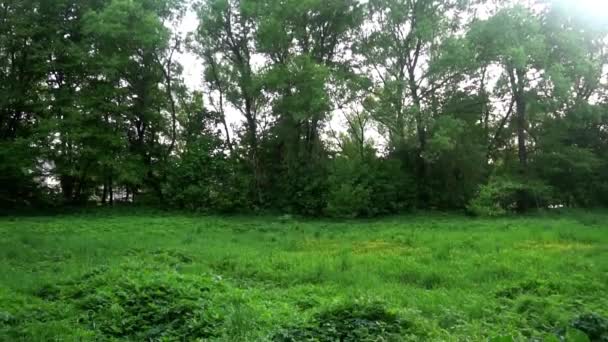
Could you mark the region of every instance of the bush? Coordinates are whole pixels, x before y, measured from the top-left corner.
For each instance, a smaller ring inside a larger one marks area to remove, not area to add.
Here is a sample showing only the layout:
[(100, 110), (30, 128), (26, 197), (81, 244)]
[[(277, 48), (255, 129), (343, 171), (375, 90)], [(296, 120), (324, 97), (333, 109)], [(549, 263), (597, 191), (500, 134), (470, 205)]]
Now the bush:
[(225, 212), (244, 211), (247, 207), (247, 199), (248, 179), (239, 172), (238, 161), (217, 151), (213, 141), (201, 140), (191, 143), (176, 162), (167, 172), (167, 179), (163, 186), (163, 193), (169, 203), (175, 207), (201, 211)]
[(371, 204), (370, 199), (370, 189), (360, 184), (354, 184), (345, 183), (341, 184), (337, 184), (333, 186), (330, 195), (327, 206), (326, 211), (330, 216), (339, 217), (355, 217), (365, 215), (370, 208)]
[(374, 153), (368, 155), (351, 157), (341, 156), (333, 160), (333, 167), (329, 179), (329, 191), (327, 205), (325, 210), (328, 215), (336, 217), (368, 217), (380, 215), (397, 213), (405, 209), (413, 206), (415, 190), (409, 175), (402, 170), (401, 165), (397, 160), (377, 158)]
[(327, 167), (325, 161), (292, 161), (293, 164), (286, 163), (285, 168), (279, 171), (275, 176), (274, 181), (276, 184), (271, 187), (269, 204), (274, 202), (274, 206), (283, 210), (289, 213), (311, 216), (316, 216), (320, 215), (326, 205), (327, 199)]
[(563, 146), (559, 145), (554, 147), (549, 151), (544, 151), (536, 157), (532, 166), (539, 177), (556, 189), (556, 198), (565, 205), (570, 206), (589, 206), (597, 204), (598, 195), (601, 194), (601, 184), (598, 180), (598, 175), (602, 175), (601, 162), (597, 155), (590, 149), (573, 146)]
[(27, 145), (27, 141), (19, 140), (15, 142), (0, 142), (0, 208), (17, 208), (29, 205), (38, 205), (43, 194), (42, 190), (36, 179), (39, 174), (38, 167), (35, 158), (35, 154)]
[(272, 337), (272, 341), (345, 341), (399, 341), (401, 334), (409, 325), (394, 313), (387, 311), (381, 303), (377, 302), (365, 305), (356, 303), (345, 304), (320, 313), (314, 316), (310, 323), (300, 326), (292, 326), (280, 331)]
[(524, 182), (509, 178), (501, 177), (495, 177), (489, 181), (487, 185), (482, 185), (478, 194), (469, 204), (466, 208), (472, 213), (482, 216), (498, 216), (506, 214), (507, 212), (520, 211), (526, 208), (531, 207), (539, 208), (548, 205), (551, 201), (551, 188), (538, 181), (530, 181)]

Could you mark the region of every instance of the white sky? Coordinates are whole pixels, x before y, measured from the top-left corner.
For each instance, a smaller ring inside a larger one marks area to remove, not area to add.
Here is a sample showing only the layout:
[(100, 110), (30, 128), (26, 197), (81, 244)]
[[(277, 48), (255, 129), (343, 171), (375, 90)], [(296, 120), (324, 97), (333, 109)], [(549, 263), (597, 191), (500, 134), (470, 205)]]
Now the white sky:
[[(191, 89), (201, 89), (202, 85), (203, 66), (200, 59), (194, 54), (189, 52), (185, 50), (177, 55), (177, 60), (181, 63), (184, 68), (184, 72), (183, 74), (186, 85)], [(187, 33), (195, 31), (198, 25), (198, 21), (196, 13), (190, 7), (185, 14), (178, 28), (179, 32), (185, 37)]]

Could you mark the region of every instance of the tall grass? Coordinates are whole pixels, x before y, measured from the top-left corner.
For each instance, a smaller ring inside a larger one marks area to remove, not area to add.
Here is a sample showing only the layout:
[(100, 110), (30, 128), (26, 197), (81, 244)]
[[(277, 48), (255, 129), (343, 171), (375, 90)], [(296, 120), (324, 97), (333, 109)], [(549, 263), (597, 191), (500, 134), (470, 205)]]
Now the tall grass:
[(453, 215), (416, 215), (364, 221), (288, 220), (276, 217), (213, 217), (173, 213), (92, 211), (75, 215), (0, 218), (0, 340), (85, 340), (102, 337), (99, 327), (84, 323), (86, 314), (76, 300), (50, 300), (39, 296), (41, 287), (55, 285), (67, 292), (91, 272), (100, 269), (127, 277), (136, 273), (138, 268), (124, 266), (134, 262), (151, 274), (172, 273), (214, 280), (226, 286), (212, 294), (214, 313), (222, 323), (216, 328), (215, 340), (268, 340), (279, 327), (301, 323), (332, 305), (359, 300), (379, 301), (416, 326), (415, 332), (403, 339), (466, 340), (483, 340), (500, 334), (525, 339), (556, 333), (580, 314), (590, 312), (608, 317), (608, 212), (578, 212), (492, 219), (479, 219)]

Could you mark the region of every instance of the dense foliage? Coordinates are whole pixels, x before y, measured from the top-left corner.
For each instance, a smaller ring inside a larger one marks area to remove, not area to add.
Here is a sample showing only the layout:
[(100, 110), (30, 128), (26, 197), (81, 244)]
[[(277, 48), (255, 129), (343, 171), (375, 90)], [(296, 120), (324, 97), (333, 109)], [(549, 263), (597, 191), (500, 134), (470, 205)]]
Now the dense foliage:
[[(261, 0), (201, 0), (193, 4), (184, 0), (11, 0), (0, 2), (0, 205), (12, 207), (129, 201), (212, 212), (271, 210), (305, 215), (370, 216), (400, 212), (410, 208), (469, 209), (473, 212), (494, 214), (552, 206), (599, 206), (608, 204), (608, 22), (581, 13), (573, 2), (545, 0), (531, 8), (514, 3), (456, 0)], [(176, 60), (179, 53), (197, 54), (204, 66), (202, 89), (189, 89), (184, 82), (184, 67)], [(187, 12), (194, 11), (199, 19), (197, 30), (186, 34), (176, 29)]]
[(343, 341), (347, 342), (364, 341), (398, 341), (403, 340), (403, 336), (407, 327), (407, 322), (401, 322), (396, 314), (387, 311), (381, 303), (372, 303), (365, 305), (358, 303), (350, 303), (320, 313), (314, 316), (313, 322), (308, 325), (288, 328), (281, 331), (274, 336), (272, 340), (278, 342), (317, 341)]
[[(211, 288), (217, 288), (210, 280), (203, 277), (186, 277), (167, 270), (163, 272), (139, 268), (135, 270), (133, 265), (126, 265), (120, 269), (120, 274), (104, 268), (94, 269), (77, 279), (56, 285), (44, 285), (35, 292), (36, 296), (48, 301), (63, 301), (85, 312), (78, 320), (82, 324), (98, 331), (106, 339), (116, 338), (153, 341), (164, 340), (183, 340), (194, 335), (203, 338), (215, 337), (218, 333), (216, 328), (220, 323), (220, 317), (210, 306), (209, 300)], [(168, 258), (156, 258), (166, 262)], [(160, 252), (152, 253), (158, 256)]]

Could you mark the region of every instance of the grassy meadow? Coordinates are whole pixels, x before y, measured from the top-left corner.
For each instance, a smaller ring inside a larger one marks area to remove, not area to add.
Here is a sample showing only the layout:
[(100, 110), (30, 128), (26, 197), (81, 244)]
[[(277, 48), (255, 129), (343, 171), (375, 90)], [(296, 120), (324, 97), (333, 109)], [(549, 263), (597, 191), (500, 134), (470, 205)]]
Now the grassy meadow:
[(303, 220), (286, 217), (219, 217), (145, 211), (128, 212), (119, 210), (48, 216), (0, 217), (0, 341), (216, 341), (512, 341), (542, 341), (577, 340), (576, 334), (583, 330), (591, 341), (607, 341), (608, 293), (608, 212), (568, 212), (519, 217), (484, 219), (453, 215), (426, 214), (357, 221)]

